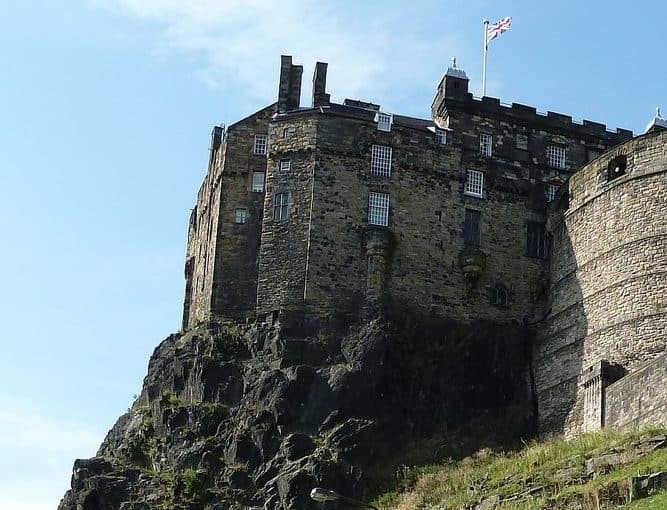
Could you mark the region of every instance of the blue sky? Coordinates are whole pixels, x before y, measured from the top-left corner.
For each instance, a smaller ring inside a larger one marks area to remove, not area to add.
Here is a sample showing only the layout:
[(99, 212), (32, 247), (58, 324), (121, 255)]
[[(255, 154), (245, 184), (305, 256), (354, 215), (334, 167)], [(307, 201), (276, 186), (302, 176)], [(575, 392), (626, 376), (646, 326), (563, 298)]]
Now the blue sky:
[(321, 0), (70, 0), (66, 1), (26, 0), (3, 5), (0, 21), (0, 225), (4, 248), (0, 254), (5, 279), (0, 298), (2, 365), (0, 379), (0, 509), (53, 510), (68, 485), (73, 458), (91, 456), (119, 414), (125, 411), (140, 388), (150, 353), (166, 335), (179, 329), (183, 288), (183, 265), (187, 220), (207, 163), (209, 135), (212, 124), (230, 123), (275, 100), (280, 54), (289, 54), (305, 66), (303, 100), (307, 103), (314, 60), (329, 62), (328, 87), (334, 101), (349, 97), (379, 102), (386, 111), (427, 117), (436, 85), (454, 55), (470, 77), (473, 92), (480, 93), (482, 20), (513, 16), (512, 29), (490, 43), (488, 95), (596, 121), (641, 132), (659, 104), (667, 105), (664, 26), (667, 4), (640, 0), (622, 8), (611, 2), (517, 2), (445, 0), (364, 2)]

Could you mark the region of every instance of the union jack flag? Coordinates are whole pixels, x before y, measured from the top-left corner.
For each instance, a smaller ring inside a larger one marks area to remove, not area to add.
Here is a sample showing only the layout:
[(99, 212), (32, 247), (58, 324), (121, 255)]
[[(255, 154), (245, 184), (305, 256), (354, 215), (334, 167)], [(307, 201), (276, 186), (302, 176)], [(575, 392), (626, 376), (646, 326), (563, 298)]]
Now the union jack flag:
[(492, 25), (487, 28), (486, 37), (486, 41), (487, 43), (494, 39), (504, 32), (510, 29), (512, 18), (510, 17), (506, 17)]

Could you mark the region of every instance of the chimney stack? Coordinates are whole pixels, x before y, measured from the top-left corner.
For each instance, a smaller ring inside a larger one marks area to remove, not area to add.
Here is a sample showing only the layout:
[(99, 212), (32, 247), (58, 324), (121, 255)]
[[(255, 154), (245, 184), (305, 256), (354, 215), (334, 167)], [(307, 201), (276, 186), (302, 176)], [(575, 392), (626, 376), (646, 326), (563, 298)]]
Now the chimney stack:
[(293, 65), (291, 56), (282, 55), (281, 58), (281, 66), (278, 97), (278, 112), (282, 113), (299, 108), (300, 103), (301, 85), (303, 69), (302, 65)]
[(330, 105), (330, 95), (326, 93), (326, 79), (328, 63), (317, 62), (315, 68), (313, 77), (312, 100), (312, 106), (315, 107)]

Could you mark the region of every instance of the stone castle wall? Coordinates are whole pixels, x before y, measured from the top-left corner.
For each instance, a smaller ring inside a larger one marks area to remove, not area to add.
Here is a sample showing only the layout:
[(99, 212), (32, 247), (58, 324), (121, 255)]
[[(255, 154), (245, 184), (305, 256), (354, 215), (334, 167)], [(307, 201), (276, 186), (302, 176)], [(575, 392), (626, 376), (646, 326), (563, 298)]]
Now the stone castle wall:
[(615, 428), (640, 428), (650, 426), (664, 425), (667, 421), (667, 393), (665, 389), (665, 381), (667, 381), (667, 354), (663, 354), (639, 369), (616, 382), (606, 388), (604, 426)]
[[(458, 321), (493, 320), (499, 322), (524, 321), (535, 326), (534, 369), (542, 431), (577, 431), (585, 421), (599, 422), (604, 401), (603, 362), (619, 365), (631, 373), (664, 350), (667, 321), (667, 229), (665, 215), (665, 134), (649, 134), (618, 146), (632, 135), (627, 130), (608, 131), (604, 125), (588, 121), (577, 124), (570, 117), (517, 104), (505, 105), (493, 98), (472, 98), (464, 73), (451, 68), (437, 89), (432, 121), (394, 115), (390, 132), (377, 130), (378, 105), (348, 100), (343, 104), (332, 104), (325, 89), (326, 64), (316, 64), (312, 107), (299, 107), (302, 68), (282, 57), (278, 102), (213, 135), (210, 165), (191, 218), (188, 240), (184, 329), (215, 315), (251, 317), (281, 310), (299, 311), (324, 320), (338, 314), (358, 316), (363, 304), (394, 300)], [(389, 194), (389, 217), (387, 227), (368, 225), (369, 193)], [(528, 252), (528, 227), (548, 223), (549, 259)], [(392, 147), (391, 176), (371, 174), (371, 154), (373, 144)], [(466, 209), (480, 213), (480, 245), (472, 248), (463, 241)], [(468, 169), (483, 173), (484, 191), (482, 198), (463, 193)], [(620, 155), (627, 156), (627, 174), (608, 180), (608, 164)], [(565, 165), (550, 165), (547, 155), (550, 145), (565, 150)], [(254, 136), (268, 134), (267, 155), (253, 154)], [(288, 218), (276, 218), (275, 211), (278, 196), (288, 197)], [(546, 186), (564, 184), (554, 203), (547, 209)], [(492, 155), (480, 155), (481, 133), (493, 137)], [(265, 175), (265, 191), (252, 192), (252, 173)], [(446, 130), (446, 144), (439, 143), (435, 130)], [(470, 256), (481, 271), (470, 277)], [(246, 222), (234, 221), (238, 209), (246, 212)], [(595, 363), (600, 378), (587, 380)], [(507, 299), (498, 301), (499, 288)]]
[[(277, 109), (274, 104), (228, 127), (223, 131), (221, 127), (212, 144), (208, 172), (199, 191), (196, 205), (191, 215), (186, 260), (186, 296), (184, 310), (184, 327), (189, 327), (216, 314), (231, 316), (247, 316), (253, 312), (256, 304), (257, 276), (257, 266), (265, 193), (252, 191), (252, 176), (255, 171), (265, 174), (267, 167), (267, 156), (254, 153), (255, 135), (268, 135), (268, 122)], [(246, 211), (245, 223), (236, 223), (236, 210)]]
[[(551, 313), (539, 329), (540, 335), (535, 351), (535, 369), (541, 424), (544, 430), (579, 431), (583, 425), (584, 401), (584, 369), (602, 360), (619, 365), (630, 373), (665, 350), (667, 325), (667, 190), (667, 132), (644, 135), (613, 149), (572, 176), (559, 201), (570, 203), (566, 210), (554, 211), (549, 229), (553, 237), (550, 276)], [(610, 180), (608, 175), (609, 166), (621, 154), (628, 158), (625, 174)]]

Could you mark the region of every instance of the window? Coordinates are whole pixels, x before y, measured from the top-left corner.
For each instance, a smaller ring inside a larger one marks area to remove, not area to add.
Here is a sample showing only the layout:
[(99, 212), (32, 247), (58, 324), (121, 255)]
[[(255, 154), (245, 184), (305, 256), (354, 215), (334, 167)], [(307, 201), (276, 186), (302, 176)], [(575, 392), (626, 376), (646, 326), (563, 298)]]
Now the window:
[(509, 307), (509, 291), (503, 284), (497, 284), (493, 289), (493, 293), (492, 295), (493, 299), (493, 303), (498, 306), (505, 307)]
[(563, 147), (552, 145), (547, 146), (547, 157), (548, 165), (551, 167), (563, 169), (565, 168), (566, 154), (566, 149)]
[(391, 170), (392, 148), (388, 146), (374, 145), (372, 147), (371, 174), (389, 177), (391, 174)]
[(281, 159), (279, 163), (279, 171), (282, 172), (289, 172), (291, 169), (291, 160), (289, 159)]
[(480, 211), (471, 209), (465, 209), (464, 238), (464, 244), (472, 246), (480, 246), (480, 219), (481, 215)]
[(492, 147), (493, 139), (492, 135), (485, 133), (481, 133), (479, 139), (480, 153), (482, 156), (489, 157), (492, 155)]
[(285, 139), (288, 137), (288, 130), (287, 128), (283, 128), (282, 134), (282, 138)]
[(545, 247), (545, 228), (543, 223), (529, 221), (527, 225), (527, 254), (529, 257), (540, 258), (544, 258), (546, 254)]
[(252, 192), (263, 192), (264, 190), (265, 175), (264, 172), (253, 172), (252, 177)]
[(289, 193), (285, 192), (278, 193), (274, 196), (273, 209), (273, 220), (278, 221), (287, 220), (289, 216)]
[(467, 170), (466, 175), (466, 180), (464, 188), (464, 194), (480, 198), (482, 198), (484, 193), (484, 173), (480, 171), (471, 170)]
[(620, 155), (613, 158), (609, 163), (607, 169), (607, 181), (610, 181), (625, 174), (627, 166), (627, 155)]
[(235, 212), (235, 223), (238, 224), (245, 224), (247, 220), (247, 213), (246, 209), (236, 209)]
[(517, 134), (516, 137), (516, 148), (520, 150), (528, 150), (528, 135), (522, 134)]
[(389, 195), (384, 193), (370, 192), (369, 197), (368, 219), (368, 223), (372, 225), (387, 226), (388, 224), (389, 200)]
[(259, 134), (255, 135), (254, 146), (254, 154), (261, 155), (265, 155), (267, 152), (267, 147), (268, 135)]
[(446, 145), (447, 141), (447, 134), (446, 130), (436, 129), (435, 133), (435, 137), (436, 143), (440, 144), (441, 145)]
[(559, 188), (559, 185), (554, 183), (547, 183), (546, 188), (546, 196), (547, 202), (552, 202), (555, 198), (557, 192)]
[(391, 131), (391, 129), (393, 118), (392, 114), (382, 113), (381, 112), (377, 114), (377, 127), (378, 131), (383, 131), (387, 132)]

